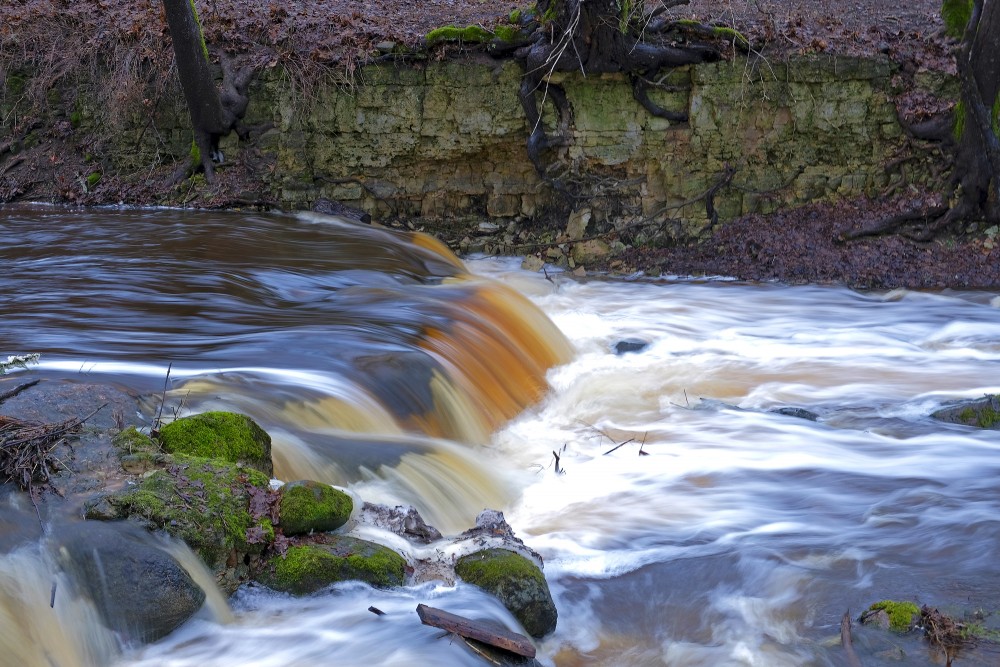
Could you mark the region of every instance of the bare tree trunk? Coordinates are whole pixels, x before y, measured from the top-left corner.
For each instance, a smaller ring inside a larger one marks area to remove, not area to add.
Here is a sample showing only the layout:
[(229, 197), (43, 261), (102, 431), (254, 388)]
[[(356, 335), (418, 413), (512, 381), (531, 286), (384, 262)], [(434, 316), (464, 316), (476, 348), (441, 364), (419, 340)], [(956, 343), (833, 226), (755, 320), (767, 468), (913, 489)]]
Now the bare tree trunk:
[(209, 182), (214, 182), (213, 160), (221, 161), (222, 156), (218, 148), (220, 139), (236, 128), (246, 109), (248, 101), (246, 91), (252, 72), (248, 70), (235, 71), (227, 57), (222, 59), (224, 79), (222, 97), (217, 88), (208, 51), (193, 0), (163, 0), (181, 84), (190, 114), (201, 165)]
[(956, 156), (956, 180), (960, 183), (959, 198), (951, 217), (955, 219), (981, 215), (992, 223), (1000, 222), (1000, 140), (997, 136), (995, 111), (1000, 91), (1000, 52), (997, 41), (1000, 30), (1000, 0), (974, 0), (972, 15), (964, 33), (958, 58), (958, 64), (965, 115)]

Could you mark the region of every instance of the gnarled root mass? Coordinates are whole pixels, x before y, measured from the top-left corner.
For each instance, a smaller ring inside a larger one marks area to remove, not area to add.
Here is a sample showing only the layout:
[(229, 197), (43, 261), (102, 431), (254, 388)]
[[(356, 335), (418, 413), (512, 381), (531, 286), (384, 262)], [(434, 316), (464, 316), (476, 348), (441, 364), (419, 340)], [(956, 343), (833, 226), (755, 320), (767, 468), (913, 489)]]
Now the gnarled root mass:
[[(529, 39), (514, 54), (526, 70), (519, 95), (531, 131), (527, 144), (528, 155), (540, 176), (560, 191), (566, 189), (547, 176), (542, 154), (547, 149), (560, 143), (546, 136), (541, 120), (538, 98), (553, 100), (562, 128), (568, 125), (569, 111), (564, 92), (546, 80), (555, 72), (581, 71), (584, 75), (621, 72), (631, 76), (635, 100), (652, 114), (676, 122), (686, 122), (686, 114), (664, 110), (648, 98), (650, 76), (661, 69), (718, 60), (722, 54), (711, 44), (678, 39), (660, 44), (644, 40), (649, 33), (669, 29), (669, 24), (655, 21), (662, 8), (643, 16), (641, 2), (623, 3), (613, 0), (540, 0), (537, 4), (537, 26)], [(669, 5), (686, 4), (687, 0), (673, 0)]]

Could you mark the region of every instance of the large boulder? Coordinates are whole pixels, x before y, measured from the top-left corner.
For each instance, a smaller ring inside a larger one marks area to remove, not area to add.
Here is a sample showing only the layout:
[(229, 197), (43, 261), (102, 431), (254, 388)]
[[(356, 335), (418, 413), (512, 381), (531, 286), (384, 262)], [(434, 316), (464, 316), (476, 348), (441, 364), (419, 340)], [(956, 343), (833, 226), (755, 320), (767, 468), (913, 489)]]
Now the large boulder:
[[(188, 544), (214, 573), (221, 589), (230, 594), (249, 577), (252, 562), (274, 539), (273, 524), (266, 511), (266, 497), (269, 492), (269, 478), (259, 471), (216, 460), (172, 454), (132, 485), (92, 499), (84, 508), (87, 519), (132, 519), (153, 530), (162, 530)], [(251, 512), (251, 503), (261, 511)]]
[(273, 589), (298, 595), (309, 594), (341, 581), (359, 580), (378, 587), (400, 586), (404, 583), (406, 574), (406, 562), (399, 554), (384, 546), (347, 536), (329, 535), (320, 542), (290, 547), (284, 555), (277, 555), (271, 558), (269, 565), (258, 577), (258, 581)]
[(302, 535), (314, 532), (326, 532), (335, 530), (345, 524), (350, 517), (353, 509), (353, 500), (349, 495), (329, 485), (313, 481), (304, 480), (287, 483), (280, 489), (279, 512), (279, 525), (284, 536)]
[(182, 566), (154, 537), (137, 527), (126, 524), (107, 524), (99, 522), (86, 522), (56, 528), (52, 539), (57, 553), (57, 562), (70, 577), (76, 594), (83, 595), (92, 601), (107, 626), (131, 641), (150, 642), (164, 637), (193, 616), (203, 605), (206, 595)]
[(520, 554), (505, 549), (491, 548), (474, 552), (459, 559), (455, 567), (455, 572), (462, 580), (479, 587), (493, 595), (505, 605), (531, 636), (540, 638), (556, 629), (557, 612), (544, 576), (537, 565)]
[(206, 458), (219, 459), (248, 466), (256, 469), (271, 477), (273, 473), (270, 436), (248, 416), (236, 413), (216, 411), (203, 413), (179, 419), (161, 428), (158, 437), (164, 451)]

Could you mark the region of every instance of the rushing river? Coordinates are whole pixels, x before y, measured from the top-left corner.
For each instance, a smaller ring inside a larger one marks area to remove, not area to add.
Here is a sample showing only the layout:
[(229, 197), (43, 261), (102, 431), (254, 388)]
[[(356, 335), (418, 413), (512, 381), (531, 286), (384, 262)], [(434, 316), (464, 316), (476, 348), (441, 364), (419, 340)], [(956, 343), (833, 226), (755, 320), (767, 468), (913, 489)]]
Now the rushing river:
[[(538, 644), (546, 666), (846, 665), (839, 641), (840, 617), (884, 598), (905, 599), (959, 613), (1000, 611), (1000, 442), (997, 433), (938, 423), (927, 416), (948, 401), (1000, 392), (1000, 296), (988, 293), (860, 293), (839, 287), (683, 280), (623, 281), (525, 273), (513, 259), (469, 258), (465, 270), (427, 239), (320, 219), (201, 213), (0, 209), (0, 355), (40, 352), (32, 377), (111, 382), (157, 398), (170, 368), (167, 412), (237, 409), (255, 417), (275, 438), (276, 476), (324, 478), (374, 502), (411, 503), (445, 533), (460, 532), (486, 507), (501, 509), (519, 536), (541, 554), (559, 613), (558, 630)], [(15, 552), (0, 557), (0, 617), (31, 620), (0, 626), (3, 665), (19, 642), (51, 643), (38, 651), (54, 665), (480, 665), (483, 660), (419, 622), (413, 609), (421, 602), (517, 627), (503, 606), (471, 586), (431, 582), (389, 591), (351, 583), (299, 600), (258, 588), (243, 588), (229, 602), (234, 614), (203, 615), (154, 645), (118, 647), (85, 609), (32, 610), (15, 584), (47, 579)], [(919, 637), (856, 627), (854, 642), (864, 665), (944, 665)], [(986, 648), (960, 654), (954, 665), (1000, 665), (1000, 653)], [(616, 355), (614, 345), (623, 339), (649, 343), (638, 352)], [(773, 411), (793, 407), (811, 411), (816, 421)]]

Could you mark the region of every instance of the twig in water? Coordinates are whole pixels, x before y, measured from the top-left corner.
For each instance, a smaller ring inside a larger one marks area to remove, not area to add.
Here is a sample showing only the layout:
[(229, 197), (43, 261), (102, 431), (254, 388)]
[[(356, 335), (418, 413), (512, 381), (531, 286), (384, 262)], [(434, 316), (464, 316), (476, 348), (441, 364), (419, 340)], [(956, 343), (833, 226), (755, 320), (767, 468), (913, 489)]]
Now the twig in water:
[(368, 607), (368, 611), (378, 616), (383, 616), (387, 613), (373, 606)]
[(17, 395), (27, 389), (39, 383), (40, 379), (34, 379), (34, 380), (21, 384), (12, 389), (2, 393), (0, 393), (0, 403), (1, 403)]
[(164, 382), (163, 389), (161, 395), (161, 402), (155, 419), (154, 420), (152, 431), (157, 432), (162, 424), (161, 418), (165, 401), (165, 397), (168, 386), (170, 374), (172, 366), (172, 362), (168, 363), (168, 367)]
[(849, 608), (842, 617), (841, 626), (841, 642), (844, 648), (846, 654), (847, 662), (850, 667), (862, 667), (859, 659), (854, 650), (851, 635), (851, 620)]
[(557, 474), (564, 474), (565, 471), (560, 467), (560, 456), (554, 449), (552, 452), (555, 461), (555, 465), (554, 469)]
[(635, 438), (633, 437), (618, 444), (610, 450), (606, 451), (603, 455), (607, 455), (615, 451), (625, 445), (631, 442), (635, 441)]

